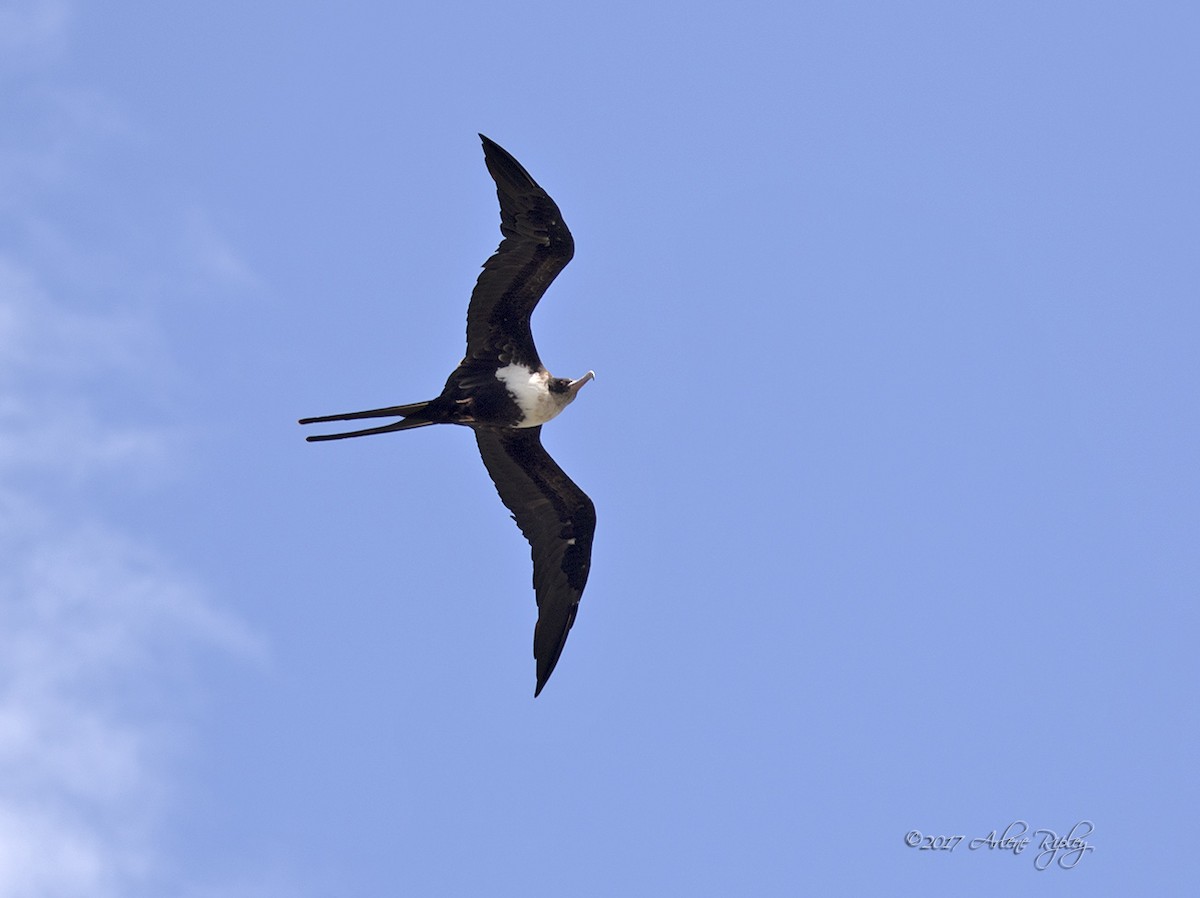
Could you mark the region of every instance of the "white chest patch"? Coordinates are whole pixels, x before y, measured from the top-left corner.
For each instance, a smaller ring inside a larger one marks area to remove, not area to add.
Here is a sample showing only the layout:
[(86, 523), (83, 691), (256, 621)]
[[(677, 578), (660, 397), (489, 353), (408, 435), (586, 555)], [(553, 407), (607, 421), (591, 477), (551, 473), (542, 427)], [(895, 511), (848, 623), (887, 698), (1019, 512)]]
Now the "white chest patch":
[(509, 394), (521, 410), (523, 417), (516, 427), (534, 427), (545, 423), (555, 417), (565, 406), (555, 401), (548, 387), (550, 376), (547, 372), (533, 372), (528, 368), (515, 364), (511, 364), (496, 371), (496, 376), (505, 386)]

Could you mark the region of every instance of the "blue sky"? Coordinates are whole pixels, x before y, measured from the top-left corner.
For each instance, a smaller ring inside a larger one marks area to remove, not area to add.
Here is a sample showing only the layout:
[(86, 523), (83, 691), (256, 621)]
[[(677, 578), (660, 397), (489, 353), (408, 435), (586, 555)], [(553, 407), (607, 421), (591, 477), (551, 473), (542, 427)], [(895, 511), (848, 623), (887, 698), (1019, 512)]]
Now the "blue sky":
[[(1196, 603), (1200, 572), (1200, 310), (1199, 15), (1190, 3), (442, 4), (422, 10), (384, 3), (93, 4), (32, 0), (0, 4), (0, 625), (0, 893), (10, 898), (431, 895), (1182, 894), (1196, 836)], [(550, 451), (595, 500), (599, 519), (591, 580), (559, 669), (535, 702), (528, 550), (490, 486), (469, 433), (450, 427), (326, 445), (306, 445), (295, 418), (430, 398), (461, 355), (468, 292), (499, 237), (495, 196), (475, 134), (481, 130), (510, 150), (561, 205), (578, 250), (533, 320), (543, 359), (557, 375), (599, 375), (544, 437)], [(968, 846), (1016, 821), (1061, 833), (1090, 820), (1092, 850), (1072, 869), (1037, 870), (1039, 837), (1020, 854)], [(908, 832), (965, 838), (950, 852), (905, 847)]]

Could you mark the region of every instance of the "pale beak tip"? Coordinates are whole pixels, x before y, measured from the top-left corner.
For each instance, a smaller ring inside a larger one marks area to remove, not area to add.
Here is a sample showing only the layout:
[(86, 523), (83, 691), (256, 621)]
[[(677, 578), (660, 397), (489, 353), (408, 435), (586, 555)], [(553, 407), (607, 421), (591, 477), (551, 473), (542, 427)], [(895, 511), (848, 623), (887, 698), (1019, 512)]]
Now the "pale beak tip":
[(578, 379), (571, 382), (568, 387), (571, 392), (572, 396), (576, 395), (583, 386), (588, 382), (596, 378), (593, 371), (588, 371), (587, 373)]

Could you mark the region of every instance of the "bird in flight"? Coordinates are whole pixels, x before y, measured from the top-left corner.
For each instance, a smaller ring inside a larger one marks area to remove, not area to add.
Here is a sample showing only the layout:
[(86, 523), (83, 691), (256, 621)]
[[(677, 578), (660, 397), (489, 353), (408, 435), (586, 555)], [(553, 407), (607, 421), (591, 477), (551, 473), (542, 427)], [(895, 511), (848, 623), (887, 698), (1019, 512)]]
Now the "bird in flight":
[(575, 380), (553, 377), (541, 362), (531, 333), (530, 316), (543, 294), (573, 256), (574, 242), (555, 202), (509, 153), (481, 133), (485, 163), (497, 186), (503, 239), (496, 251), (484, 264), (468, 305), (466, 354), (437, 397), (428, 401), (348, 413), (300, 419), (300, 425), (397, 416), (399, 420), (378, 427), (306, 437), (308, 441), (325, 441), (412, 429), (435, 424), (458, 424), (472, 428), (484, 464), (502, 500), (531, 546), (538, 617), (534, 634), (537, 697), (555, 668), (573, 623), (589, 572), (596, 517), (593, 502), (558, 466), (541, 444), (541, 426), (559, 414), (594, 376), (592, 370)]

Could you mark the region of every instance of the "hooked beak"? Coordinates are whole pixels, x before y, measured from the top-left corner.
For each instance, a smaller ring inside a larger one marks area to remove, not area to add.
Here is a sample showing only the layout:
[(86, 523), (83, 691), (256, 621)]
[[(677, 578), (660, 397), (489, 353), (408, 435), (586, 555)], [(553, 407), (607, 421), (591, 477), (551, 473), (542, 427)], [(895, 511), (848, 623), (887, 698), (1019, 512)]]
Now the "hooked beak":
[(583, 385), (595, 378), (594, 371), (589, 371), (577, 380), (571, 381), (568, 385), (568, 391), (572, 398), (575, 397)]

